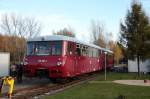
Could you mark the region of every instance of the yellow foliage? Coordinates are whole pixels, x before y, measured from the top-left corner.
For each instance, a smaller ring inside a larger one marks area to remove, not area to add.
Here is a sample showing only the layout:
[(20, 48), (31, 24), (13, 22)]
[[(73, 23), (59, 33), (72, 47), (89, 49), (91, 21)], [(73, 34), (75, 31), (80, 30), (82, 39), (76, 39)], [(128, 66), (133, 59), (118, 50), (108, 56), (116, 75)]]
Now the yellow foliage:
[(117, 64), (118, 64), (120, 59), (123, 58), (123, 53), (121, 49), (118, 45), (117, 43), (114, 48), (114, 59)]
[(17, 62), (21, 62), (23, 58), (25, 51), (26, 42), (25, 39), (17, 36), (12, 36), (4, 35), (0, 35), (0, 51), (5, 52), (9, 52), (10, 54), (11, 62), (16, 63)]

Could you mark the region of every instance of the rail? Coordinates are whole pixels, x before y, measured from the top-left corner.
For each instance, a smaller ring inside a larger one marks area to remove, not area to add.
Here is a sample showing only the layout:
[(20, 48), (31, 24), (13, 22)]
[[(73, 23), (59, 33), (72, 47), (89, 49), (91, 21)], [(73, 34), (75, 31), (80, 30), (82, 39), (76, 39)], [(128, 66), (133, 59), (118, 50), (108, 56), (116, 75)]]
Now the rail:
[[(66, 89), (74, 86), (77, 85), (84, 83), (91, 80), (96, 79), (96, 78), (99, 73), (100, 72), (94, 72), (96, 73), (85, 74), (81, 76), (80, 75), (77, 79), (70, 82), (58, 84), (54, 84), (53, 86), (49, 86), (48, 84), (43, 86), (36, 86), (28, 88), (26, 88), (19, 90), (14, 90), (14, 92), (12, 98), (13, 99), (31, 99), (37, 97), (42, 97), (42, 95), (49, 95), (62, 91)], [(5, 96), (4, 94), (3, 96)]]

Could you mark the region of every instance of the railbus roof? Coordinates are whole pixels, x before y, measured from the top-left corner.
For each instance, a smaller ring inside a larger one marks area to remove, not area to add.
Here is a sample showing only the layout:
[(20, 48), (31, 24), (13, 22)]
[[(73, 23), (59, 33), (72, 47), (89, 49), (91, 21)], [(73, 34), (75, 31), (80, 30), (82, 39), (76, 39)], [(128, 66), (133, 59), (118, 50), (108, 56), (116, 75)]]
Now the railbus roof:
[(107, 49), (100, 47), (96, 45), (84, 42), (72, 37), (65, 36), (61, 35), (50, 35), (48, 36), (42, 36), (31, 38), (28, 39), (27, 42), (41, 41), (69, 41), (74, 42), (85, 45), (95, 48), (105, 51), (110, 53), (114, 53), (113, 52)]

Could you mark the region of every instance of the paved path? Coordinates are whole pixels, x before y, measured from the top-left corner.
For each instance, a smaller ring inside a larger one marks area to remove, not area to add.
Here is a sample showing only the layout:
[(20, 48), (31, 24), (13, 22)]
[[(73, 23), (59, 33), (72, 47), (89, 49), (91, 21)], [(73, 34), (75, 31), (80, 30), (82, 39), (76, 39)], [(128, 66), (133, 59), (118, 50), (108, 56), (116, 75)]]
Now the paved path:
[(116, 80), (112, 82), (122, 84), (132, 85), (143, 86), (150, 86), (150, 81), (149, 81), (146, 83), (144, 83), (144, 80)]

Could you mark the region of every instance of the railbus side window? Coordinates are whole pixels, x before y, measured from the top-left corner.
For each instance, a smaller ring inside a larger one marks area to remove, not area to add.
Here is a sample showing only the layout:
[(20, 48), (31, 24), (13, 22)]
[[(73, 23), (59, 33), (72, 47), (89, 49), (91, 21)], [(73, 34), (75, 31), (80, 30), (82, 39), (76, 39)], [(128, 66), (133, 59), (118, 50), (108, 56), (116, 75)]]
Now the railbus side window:
[(95, 57), (95, 52), (96, 54), (95, 48), (93, 48), (93, 57)]
[(86, 56), (86, 52), (85, 45), (82, 45), (81, 48), (81, 54), (82, 56)]
[(112, 59), (113, 57), (114, 56), (110, 53), (108, 53), (108, 59)]
[(92, 57), (93, 56), (93, 52), (91, 47), (89, 47), (89, 57)]
[(96, 57), (99, 57), (99, 51), (100, 50), (96, 49)]
[(102, 50), (101, 49), (99, 54), (101, 55), (102, 54)]
[(88, 49), (87, 48), (89, 47), (85, 46), (83, 48), (83, 56), (88, 56)]
[(77, 44), (76, 47), (76, 54), (80, 56), (81, 56), (81, 51), (80, 44)]
[(88, 56), (88, 47), (85, 45), (80, 45), (80, 48), (81, 56)]
[(86, 51), (86, 56), (88, 56), (88, 46), (85, 47)]

